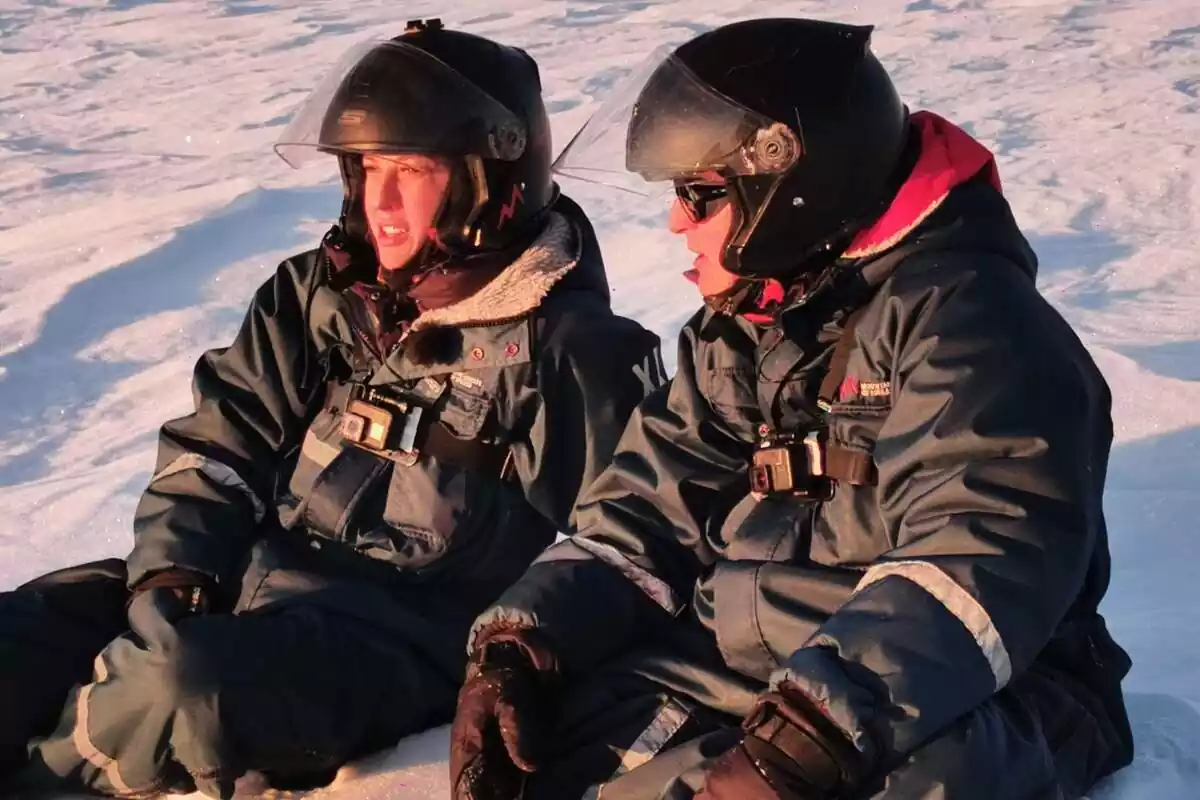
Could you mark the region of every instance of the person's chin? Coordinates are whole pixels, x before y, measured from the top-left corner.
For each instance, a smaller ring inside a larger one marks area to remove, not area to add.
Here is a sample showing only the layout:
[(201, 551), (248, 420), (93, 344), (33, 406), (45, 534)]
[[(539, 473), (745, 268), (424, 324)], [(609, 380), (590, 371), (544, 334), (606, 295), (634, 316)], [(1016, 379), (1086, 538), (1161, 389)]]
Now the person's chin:
[(413, 254), (412, 249), (408, 247), (390, 248), (385, 247), (381, 248), (377, 248), (377, 255), (381, 268), (387, 271), (401, 270), (407, 268), (410, 264)]
[(710, 297), (723, 294), (731, 289), (736, 284), (736, 279), (731, 280), (729, 276), (724, 274), (713, 275), (702, 272), (698, 277), (697, 284), (701, 294), (705, 297)]

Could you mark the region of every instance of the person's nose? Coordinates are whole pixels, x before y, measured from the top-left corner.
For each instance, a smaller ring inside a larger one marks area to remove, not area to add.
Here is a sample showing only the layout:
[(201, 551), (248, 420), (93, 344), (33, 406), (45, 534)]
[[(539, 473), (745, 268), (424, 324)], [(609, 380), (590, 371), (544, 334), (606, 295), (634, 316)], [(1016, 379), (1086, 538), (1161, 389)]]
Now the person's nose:
[(398, 210), (403, 207), (403, 198), (395, 170), (389, 169), (385, 174), (380, 184), (377, 200), (378, 209), (385, 212)]
[(693, 227), (695, 223), (691, 219), (684, 208), (682, 201), (677, 196), (672, 202), (669, 210), (667, 224), (668, 230), (674, 234), (684, 234)]

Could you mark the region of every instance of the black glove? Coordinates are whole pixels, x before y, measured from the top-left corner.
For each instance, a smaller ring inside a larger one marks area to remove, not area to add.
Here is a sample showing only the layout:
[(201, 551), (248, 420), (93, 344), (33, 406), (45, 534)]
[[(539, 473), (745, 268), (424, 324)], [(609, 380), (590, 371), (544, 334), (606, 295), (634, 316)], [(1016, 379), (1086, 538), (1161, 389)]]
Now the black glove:
[(548, 731), (548, 701), (553, 693), (557, 675), (556, 661), (547, 646), (530, 630), (502, 630), (483, 636), (468, 666), (466, 681), (459, 694), (456, 713), (451, 732), (450, 776), (453, 800), (514, 800), (520, 796), (527, 773), (535, 771)]
[(742, 743), (713, 760), (705, 769), (705, 785), (696, 800), (831, 800), (848, 796), (861, 785), (865, 772), (862, 755), (843, 731), (802, 692), (785, 684), (776, 691), (763, 696), (742, 725), (745, 735)]
[(152, 574), (135, 586), (127, 607), (127, 614), (131, 629), (145, 637), (164, 623), (172, 626), (188, 616), (209, 613), (212, 582), (207, 576), (190, 570), (170, 569)]

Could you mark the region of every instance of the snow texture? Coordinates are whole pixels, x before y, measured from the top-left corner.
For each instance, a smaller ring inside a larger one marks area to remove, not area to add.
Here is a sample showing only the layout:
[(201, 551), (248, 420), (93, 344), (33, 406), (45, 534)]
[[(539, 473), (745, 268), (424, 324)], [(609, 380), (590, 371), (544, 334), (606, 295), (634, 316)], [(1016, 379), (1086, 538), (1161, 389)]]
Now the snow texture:
[[(1106, 499), (1114, 557), (1113, 585), (1103, 610), (1136, 664), (1126, 684), (1139, 747), (1136, 764), (1093, 792), (1092, 800), (1184, 800), (1200, 793), (1200, 590), (1189, 548), (1200, 516), (1200, 274), (1194, 259), (1200, 226), (1200, 12), (1194, 0), (559, 0), (410, 0), (401, 6), (382, 0), (9, 0), (0, 3), (0, 509), (0, 589), (64, 564), (128, 551), (132, 510), (153, 466), (155, 433), (161, 421), (189, 410), (189, 369), (202, 349), (229, 342), (252, 291), (283, 257), (314, 244), (340, 205), (333, 160), (293, 172), (269, 147), (304, 94), (345, 49), (368, 36), (396, 35), (408, 18), (442, 15), (448, 24), (525, 47), (540, 62), (557, 142), (565, 143), (611, 86), (652, 50), (728, 21), (755, 16), (811, 16), (877, 25), (874, 45), (913, 108), (931, 108), (966, 127), (997, 153), (1005, 189), (1042, 260), (1040, 286), (1076, 327), (1114, 387), (1117, 436)], [(644, 321), (669, 341), (699, 301), (680, 275), (689, 255), (665, 230), (662, 201), (644, 201), (597, 187), (563, 182), (597, 220), (620, 310)], [(445, 796), (445, 729), (423, 734), (349, 768), (322, 794), (354, 799)]]

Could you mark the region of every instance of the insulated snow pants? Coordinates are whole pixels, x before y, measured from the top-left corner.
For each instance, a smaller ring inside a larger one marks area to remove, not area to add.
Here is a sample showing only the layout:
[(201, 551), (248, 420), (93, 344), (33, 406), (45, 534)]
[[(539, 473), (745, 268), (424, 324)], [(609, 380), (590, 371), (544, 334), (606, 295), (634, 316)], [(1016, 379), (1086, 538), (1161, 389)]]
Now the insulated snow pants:
[[(682, 800), (693, 798), (703, 784), (703, 763), (741, 740), (740, 717), (750, 710), (755, 696), (747, 680), (734, 677), (711, 657), (682, 658), (676, 644), (645, 650), (612, 664), (564, 696), (557, 729), (551, 739), (557, 750), (528, 781), (522, 800)], [(920, 800), (968, 798), (972, 800), (1072, 800), (1080, 797), (1100, 778), (1129, 763), (1133, 746), (1120, 699), (1100, 695), (1129, 668), (1126, 660), (1113, 666), (1111, 676), (1095, 676), (1099, 692), (1047, 664), (1036, 664), (990, 700), (957, 721), (858, 796), (862, 800)], [(1118, 700), (1115, 716), (1110, 710), (1113, 699)]]
[[(119, 796), (198, 790), (215, 797), (231, 797), (237, 780), (248, 773), (279, 788), (325, 785), (345, 762), (395, 743), (405, 735), (449, 721), (465, 667), (464, 641), (471, 618), (458, 619), (449, 598), (438, 598), (433, 590), (389, 582), (396, 570), (331, 545), (292, 534), (267, 536), (253, 551), (233, 613), (189, 617), (174, 625), (164, 622), (152, 630), (124, 631), (89, 654), (74, 652), (70, 668), (79, 671), (81, 658), (91, 667), (90, 682), (63, 690), (61, 680), (45, 691), (47, 708), (40, 709), (42, 723), (53, 698), (61, 715), (51, 733), (32, 725), (25, 732), (35, 737), (26, 763), (0, 795), (32, 796), (44, 790), (82, 788)], [(53, 627), (58, 621), (21, 601), (13, 615), (34, 614), (33, 620), (0, 622), (0, 632), (43, 624)], [(21, 657), (53, 661), (55, 653), (34, 648)]]
[(10, 592), (0, 593), (0, 773), (0, 784), (25, 762), (29, 740), (52, 732), (70, 688), (89, 680), (95, 654), (126, 628), (124, 610), (127, 597), (125, 563), (116, 558), (49, 573)]

